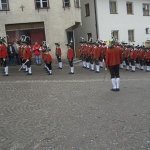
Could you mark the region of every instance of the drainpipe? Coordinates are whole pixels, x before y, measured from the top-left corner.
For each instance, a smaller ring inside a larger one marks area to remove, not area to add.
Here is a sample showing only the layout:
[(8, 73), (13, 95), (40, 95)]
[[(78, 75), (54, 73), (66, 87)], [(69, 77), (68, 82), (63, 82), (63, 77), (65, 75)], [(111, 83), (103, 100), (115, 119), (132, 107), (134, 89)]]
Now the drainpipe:
[(95, 22), (96, 34), (97, 38), (96, 36), (97, 40), (99, 37), (98, 33), (99, 35), (98, 30), (98, 22), (97, 15), (98, 17), (97, 13), (97, 9), (96, 4), (97, 6), (97, 0), (94, 0), (94, 4), (95, 16)]
[(76, 43), (75, 38), (75, 33), (73, 29), (73, 39), (74, 45), (74, 49), (75, 59), (76, 57), (76, 52), (75, 41)]

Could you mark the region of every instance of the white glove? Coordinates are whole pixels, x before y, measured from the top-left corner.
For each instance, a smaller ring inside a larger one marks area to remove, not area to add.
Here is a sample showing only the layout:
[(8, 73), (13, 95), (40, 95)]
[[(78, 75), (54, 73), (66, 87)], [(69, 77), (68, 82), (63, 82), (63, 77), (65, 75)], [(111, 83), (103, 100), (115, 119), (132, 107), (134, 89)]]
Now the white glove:
[(4, 61), (7, 59), (3, 58), (3, 62)]

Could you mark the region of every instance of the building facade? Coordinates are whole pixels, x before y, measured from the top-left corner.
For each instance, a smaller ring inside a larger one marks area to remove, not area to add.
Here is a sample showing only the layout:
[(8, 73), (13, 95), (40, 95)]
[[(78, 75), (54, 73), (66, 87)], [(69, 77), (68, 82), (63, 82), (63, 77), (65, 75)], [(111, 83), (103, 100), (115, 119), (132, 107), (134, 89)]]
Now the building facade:
[(73, 41), (74, 43), (74, 31), (79, 25), (81, 21), (81, 18), (80, 1), (78, 0), (27, 0), (0, 0), (0, 36), (7, 36), (7, 41), (10, 42), (17, 40), (23, 35), (29, 36), (31, 40), (31, 44), (32, 44), (36, 41), (40, 43), (44, 42), (45, 41), (49, 44), (51, 49), (53, 53), (55, 49), (55, 44), (53, 43), (59, 42), (61, 45), (63, 51), (62, 54), (64, 59), (66, 56), (66, 52), (67, 50), (65, 44), (69, 42), (69, 41)]
[(81, 0), (81, 5), (82, 11), (81, 9), (82, 19), (82, 26), (74, 32), (79, 39), (82, 35), (86, 40), (89, 39), (89, 35), (91, 35), (94, 40), (98, 39), (106, 41), (110, 40), (112, 37), (119, 41), (119, 42), (123, 42), (141, 45), (150, 40), (150, 1), (148, 0), (95, 0), (91, 1), (89, 0), (83, 0), (82, 2)]

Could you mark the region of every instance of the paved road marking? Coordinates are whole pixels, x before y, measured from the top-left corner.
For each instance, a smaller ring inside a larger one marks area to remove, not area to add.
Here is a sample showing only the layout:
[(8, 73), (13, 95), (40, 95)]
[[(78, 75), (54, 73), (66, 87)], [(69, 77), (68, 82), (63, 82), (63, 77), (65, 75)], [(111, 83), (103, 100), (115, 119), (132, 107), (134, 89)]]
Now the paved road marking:
[[(107, 82), (109, 81), (110, 83), (110, 79), (92, 79), (88, 80), (88, 79), (83, 80), (79, 79), (80, 80), (22, 80), (8, 81), (0, 81), (0, 83), (4, 84), (11, 83), (11, 84), (16, 83), (85, 83), (89, 82), (87, 83), (94, 82)], [(143, 79), (138, 80), (140, 79), (121, 79), (121, 82), (132, 81), (150, 81), (150, 78), (141, 78)]]

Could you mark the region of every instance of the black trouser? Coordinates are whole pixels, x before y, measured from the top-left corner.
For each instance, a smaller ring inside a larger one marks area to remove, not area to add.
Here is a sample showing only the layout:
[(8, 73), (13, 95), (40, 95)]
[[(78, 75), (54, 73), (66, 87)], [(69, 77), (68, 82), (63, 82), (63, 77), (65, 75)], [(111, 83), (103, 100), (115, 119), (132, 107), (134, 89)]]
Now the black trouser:
[[(1, 60), (1, 66), (6, 67), (8, 63), (6, 58), (1, 58), (0, 62)], [(4, 59), (5, 59), (5, 60), (4, 61)]]
[(82, 61), (86, 61), (86, 57), (82, 54), (80, 57), (80, 58)]
[(69, 63), (70, 67), (73, 67), (73, 60), (69, 60)]
[(140, 59), (140, 65), (143, 66), (144, 64), (144, 60), (142, 59)]
[(102, 62), (103, 60), (102, 56), (101, 58), (100, 56), (99, 61)]
[(150, 66), (150, 60), (146, 60), (146, 65), (149, 66)]
[(87, 55), (86, 60), (87, 63), (90, 62), (90, 57), (88, 56)]
[[(25, 64), (29, 69), (31, 65), (31, 60), (27, 61)], [(25, 59), (25, 61), (26, 61), (26, 60)]]
[(79, 58), (80, 59), (83, 61), (83, 54), (81, 54)]
[(20, 65), (20, 61), (19, 56), (20, 55), (16, 54), (16, 61), (17, 65)]
[(51, 63), (46, 63), (46, 67), (47, 66), (49, 70), (52, 70), (52, 63), (50, 62)]
[(125, 58), (125, 62), (126, 66), (129, 66), (129, 62), (128, 58)]
[(59, 62), (63, 62), (61, 60), (61, 56), (56, 55), (58, 63)]
[(130, 60), (132, 66), (135, 66), (135, 60), (133, 59)]
[(94, 62), (94, 60), (91, 56), (90, 58), (90, 63), (93, 64)]
[[(26, 60), (24, 59), (22, 59), (22, 64), (26, 62)], [(25, 65), (26, 65), (26, 64), (25, 63)]]
[(95, 65), (99, 65), (99, 60), (97, 59), (95, 59)]
[(113, 66), (109, 66), (109, 70), (110, 72), (111, 78), (119, 78), (120, 77), (119, 72), (119, 67), (120, 69), (119, 65), (115, 65)]
[(21, 65), (25, 62), (24, 61), (21, 57), (20, 59)]
[(136, 64), (139, 64), (140, 61), (139, 58), (136, 58)]
[(0, 58), (0, 64), (2, 67), (3, 63), (3, 58)]

